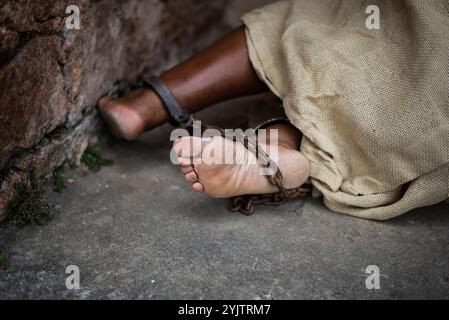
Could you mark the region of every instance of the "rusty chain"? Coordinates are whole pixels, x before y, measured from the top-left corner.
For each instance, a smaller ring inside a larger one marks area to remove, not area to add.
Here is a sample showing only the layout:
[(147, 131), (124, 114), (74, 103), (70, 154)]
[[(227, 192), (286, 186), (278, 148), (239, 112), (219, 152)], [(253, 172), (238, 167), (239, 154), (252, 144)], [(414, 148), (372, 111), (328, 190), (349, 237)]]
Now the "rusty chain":
[[(280, 190), (279, 192), (270, 194), (248, 195), (239, 196), (231, 198), (231, 202), (229, 208), (230, 212), (239, 212), (247, 216), (253, 215), (256, 205), (261, 205), (278, 206), (286, 203), (289, 201), (303, 197), (312, 192), (311, 186), (307, 185), (292, 189), (286, 189), (283, 184), (283, 176), (276, 162), (274, 162), (257, 142), (256, 138), (244, 136), (243, 134), (236, 130), (238, 137), (243, 143), (244, 147), (255, 154), (260, 163), (263, 168), (270, 170), (275, 173), (266, 176), (269, 182)], [(218, 127), (201, 124), (201, 131), (203, 132), (208, 129), (213, 129), (218, 130), (223, 138), (227, 139), (226, 135), (224, 130)], [(236, 141), (234, 136), (234, 142)], [(192, 131), (193, 127), (190, 128)]]

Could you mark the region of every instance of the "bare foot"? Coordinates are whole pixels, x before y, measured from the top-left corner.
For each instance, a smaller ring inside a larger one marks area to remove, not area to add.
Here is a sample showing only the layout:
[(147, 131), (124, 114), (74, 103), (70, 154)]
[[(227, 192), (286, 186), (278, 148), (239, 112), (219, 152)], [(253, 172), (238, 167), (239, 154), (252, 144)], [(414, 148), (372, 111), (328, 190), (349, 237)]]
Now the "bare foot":
[(109, 97), (102, 98), (99, 102), (98, 107), (102, 117), (115, 136), (128, 140), (135, 140), (144, 132), (163, 124), (169, 119), (169, 115), (158, 96), (152, 90), (143, 88), (132, 91), (128, 96), (118, 99), (113, 99)]
[[(226, 198), (250, 194), (266, 194), (278, 192), (278, 188), (270, 184), (266, 176), (261, 175), (260, 169), (261, 167), (253, 153), (244, 147), (241, 143), (228, 140), (221, 137), (215, 137), (210, 140), (203, 139), (196, 137), (185, 137), (174, 142), (173, 149), (177, 155), (180, 167), (187, 181), (191, 183), (194, 190), (208, 195), (215, 198)], [(278, 165), (284, 177), (283, 184), (288, 189), (300, 187), (309, 177), (310, 166), (309, 162), (302, 153), (289, 145), (279, 144), (278, 149)], [(227, 151), (232, 153), (236, 164), (215, 164), (224, 162), (224, 155)], [(270, 145), (262, 145), (263, 149), (270, 155)], [(202, 147), (193, 148), (195, 144)]]

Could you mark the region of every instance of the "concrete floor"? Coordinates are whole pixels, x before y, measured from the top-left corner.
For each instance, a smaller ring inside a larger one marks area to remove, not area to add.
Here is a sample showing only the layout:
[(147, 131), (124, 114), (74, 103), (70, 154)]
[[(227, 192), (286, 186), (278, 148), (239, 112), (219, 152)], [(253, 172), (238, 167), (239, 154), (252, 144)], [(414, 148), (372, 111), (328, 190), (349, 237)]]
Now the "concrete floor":
[[(445, 203), (417, 210), (394, 220), (381, 223), (357, 219), (330, 212), (317, 200), (308, 198), (276, 208), (260, 208), (255, 216), (247, 217), (226, 212), (227, 201), (209, 199), (193, 192), (180, 173), (169, 161), (168, 126), (146, 135), (141, 141), (130, 143), (115, 143), (104, 149), (104, 155), (116, 161), (114, 166), (105, 168), (99, 173), (82, 176), (74, 172), (66, 172), (66, 177), (77, 179), (61, 194), (50, 194), (52, 203), (61, 205), (61, 213), (44, 226), (29, 226), (17, 231), (12, 229), (0, 230), (0, 245), (8, 254), (9, 266), (7, 270), (0, 270), (0, 298), (5, 299), (123, 299), (366, 299), (449, 298), (449, 204)], [(81, 290), (67, 290), (65, 286), (65, 268), (70, 265), (79, 266), (81, 276)], [(365, 270), (370, 264), (380, 267), (380, 290), (367, 290)]]

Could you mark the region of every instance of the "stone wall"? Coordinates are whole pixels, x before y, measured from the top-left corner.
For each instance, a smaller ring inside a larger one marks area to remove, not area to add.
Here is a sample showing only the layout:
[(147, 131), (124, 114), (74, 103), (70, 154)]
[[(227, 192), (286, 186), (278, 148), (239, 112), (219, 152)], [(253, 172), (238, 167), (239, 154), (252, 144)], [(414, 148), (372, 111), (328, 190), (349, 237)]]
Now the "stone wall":
[[(20, 185), (27, 185), (49, 174), (65, 160), (76, 166), (87, 145), (95, 142), (102, 131), (95, 107), (100, 97), (115, 90), (124, 88), (144, 74), (157, 73), (202, 47), (226, 30), (221, 22), (227, 0), (102, 0), (32, 0), (1, 0), (0, 6), (0, 221), (4, 218), (8, 204)], [(80, 10), (80, 30), (69, 30), (65, 28), (66, 10), (67, 5), (77, 5)]]

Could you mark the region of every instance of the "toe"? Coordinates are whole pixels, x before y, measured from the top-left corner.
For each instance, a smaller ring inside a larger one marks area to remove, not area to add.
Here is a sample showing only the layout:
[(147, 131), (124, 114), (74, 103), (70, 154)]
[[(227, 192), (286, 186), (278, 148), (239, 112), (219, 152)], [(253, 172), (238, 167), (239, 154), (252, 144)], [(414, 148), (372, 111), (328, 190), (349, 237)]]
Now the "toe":
[[(192, 159), (188, 158), (178, 157), (178, 164), (181, 168), (188, 167), (192, 167), (193, 162)], [(193, 167), (192, 170), (190, 171), (193, 171)]]
[(179, 157), (188, 158), (194, 158), (200, 156), (202, 151), (202, 142), (201, 138), (193, 137), (184, 137), (180, 139), (177, 139), (173, 144), (173, 148), (176, 153)]
[(197, 182), (192, 185), (192, 186), (195, 191), (202, 193), (204, 192), (204, 187), (201, 183)]
[(186, 180), (192, 183), (196, 183), (198, 181), (198, 177), (196, 173), (197, 172), (192, 171), (192, 172), (185, 174), (185, 176)]
[(193, 172), (194, 170), (193, 166), (189, 165), (190, 166), (181, 166), (181, 171), (185, 174), (187, 174)]

